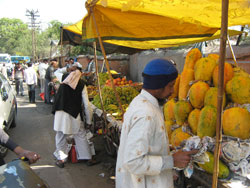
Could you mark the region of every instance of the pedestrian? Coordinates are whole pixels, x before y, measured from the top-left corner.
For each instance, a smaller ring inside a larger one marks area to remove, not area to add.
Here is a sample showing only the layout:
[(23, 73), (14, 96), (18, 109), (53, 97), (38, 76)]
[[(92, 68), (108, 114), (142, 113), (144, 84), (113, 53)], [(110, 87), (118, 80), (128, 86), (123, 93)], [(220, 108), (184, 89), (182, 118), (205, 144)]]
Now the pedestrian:
[[(72, 62), (68, 60), (68, 64), (67, 64), (63, 67), (62, 68), (58, 68), (54, 73), (57, 79), (60, 83), (62, 82), (62, 78), (63, 74), (68, 73), (66, 72), (70, 72), (77, 69), (76, 68), (76, 67), (80, 68), (81, 70), (82, 66), (80, 63), (76, 62), (72, 64), (71, 64)], [(73, 60), (73, 58), (70, 59)]]
[[(34, 163), (38, 160), (40, 159), (40, 155), (34, 152), (27, 150), (24, 149), (13, 141), (8, 135), (8, 134), (5, 133), (3, 129), (0, 129), (0, 145), (1, 145), (9, 149), (15, 153), (19, 158), (26, 157), (29, 161), (30, 163)], [(0, 166), (5, 164), (5, 162), (2, 156), (0, 154)]]
[(0, 69), (1, 73), (5, 76), (6, 79), (8, 79), (7, 70), (5, 63), (3, 63), (2, 67)]
[(86, 58), (87, 58), (88, 64), (84, 71), (83, 72), (85, 73), (87, 82), (88, 85), (92, 85), (94, 84), (95, 76), (96, 69), (95, 66), (94, 58), (91, 56), (87, 55)]
[(18, 62), (15, 67), (13, 73), (12, 78), (13, 76), (13, 80), (15, 80), (15, 84), (16, 90), (17, 95), (19, 95), (19, 91), (20, 91), (21, 96), (24, 96), (23, 82), (24, 78), (24, 70), (20, 62)]
[(162, 109), (166, 99), (171, 95), (175, 81), (178, 75), (178, 73), (175, 67), (170, 61), (162, 59), (156, 59), (149, 62), (144, 69), (142, 74), (143, 78), (143, 87), (139, 95), (133, 99), (124, 115), (124, 121), (122, 126), (120, 143), (116, 167), (116, 188), (123, 188), (133, 187), (142, 188), (174, 188), (172, 171), (173, 167), (178, 167), (182, 168), (187, 166), (192, 156), (189, 156), (198, 152), (195, 150), (188, 152), (179, 151), (171, 155), (170, 152), (168, 136), (165, 132), (164, 118)]
[(24, 72), (24, 76), (26, 83), (28, 87), (28, 91), (29, 101), (31, 103), (35, 103), (35, 88), (37, 84), (37, 76), (36, 72), (32, 66), (32, 63), (28, 63), (28, 67)]
[(57, 70), (58, 66), (58, 63), (56, 59), (52, 59), (49, 67), (47, 68), (45, 76), (45, 85), (44, 94), (45, 100), (43, 101), (47, 104), (51, 104), (51, 95), (50, 95), (52, 88), (53, 87), (49, 85), (49, 83), (57, 80), (55, 74), (53, 73)]
[(92, 112), (88, 98), (87, 90), (83, 80), (81, 78), (81, 73), (79, 69), (65, 74), (64, 74), (62, 79), (63, 81), (60, 86), (56, 95), (55, 101), (52, 109), (52, 113), (55, 114), (54, 121), (54, 129), (56, 132), (55, 140), (56, 144), (56, 149), (54, 153), (56, 160), (56, 165), (61, 168), (63, 168), (64, 164), (67, 160), (69, 150), (66, 138), (71, 135), (73, 135), (77, 154), (77, 160), (87, 160), (87, 165), (93, 165), (97, 163), (93, 158), (93, 153), (91, 153), (90, 145), (89, 145), (86, 134), (86, 131), (84, 127), (83, 118), (84, 120), (83, 114), (82, 103), (84, 107), (84, 112), (86, 120), (86, 124), (89, 125), (91, 124), (92, 116)]
[(44, 59), (43, 62), (40, 63), (38, 67), (38, 70), (40, 78), (40, 89), (41, 93), (44, 93), (45, 81), (45, 77), (46, 71), (48, 67), (48, 60), (46, 59)]
[(68, 61), (66, 65), (67, 68), (71, 68), (71, 67), (74, 63), (74, 58), (70, 57), (69, 59), (68, 57)]

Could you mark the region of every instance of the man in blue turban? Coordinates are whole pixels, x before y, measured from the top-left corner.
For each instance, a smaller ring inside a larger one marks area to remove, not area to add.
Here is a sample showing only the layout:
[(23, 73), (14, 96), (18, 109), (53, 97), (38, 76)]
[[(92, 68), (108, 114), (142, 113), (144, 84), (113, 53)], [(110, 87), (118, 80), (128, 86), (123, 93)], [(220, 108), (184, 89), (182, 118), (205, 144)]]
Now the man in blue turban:
[(168, 136), (166, 135), (162, 106), (166, 99), (173, 93), (173, 89), (178, 72), (172, 62), (164, 59), (156, 59), (149, 62), (145, 67), (142, 74), (143, 78), (143, 88), (140, 94), (134, 98), (124, 116), (124, 121), (122, 127), (121, 135), (116, 168), (116, 188), (123, 188), (133, 187), (140, 188), (174, 188), (172, 169), (174, 167), (178, 167), (182, 168), (187, 166), (190, 161), (191, 157), (190, 155), (195, 154), (197, 151), (184, 152), (180, 151), (172, 155), (170, 153)]

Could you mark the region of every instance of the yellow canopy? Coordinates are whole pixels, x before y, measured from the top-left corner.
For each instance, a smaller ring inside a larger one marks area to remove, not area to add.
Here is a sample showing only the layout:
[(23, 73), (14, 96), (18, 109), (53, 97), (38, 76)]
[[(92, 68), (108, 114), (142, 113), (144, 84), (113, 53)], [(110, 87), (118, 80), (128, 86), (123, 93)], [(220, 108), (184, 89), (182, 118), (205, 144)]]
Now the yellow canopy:
[[(132, 48), (135, 48), (143, 50), (157, 48), (177, 47), (178, 46), (190, 44), (194, 43), (198, 43), (203, 41), (207, 41), (220, 38), (220, 30), (210, 37), (205, 37), (185, 38), (173, 39), (159, 40), (139, 41), (119, 40), (105, 40), (106, 44), (107, 43), (124, 46)], [(228, 30), (228, 35), (231, 36), (242, 34), (242, 32), (240, 31), (232, 30)]]
[[(159, 48), (174, 46), (214, 39), (219, 37), (217, 30), (218, 31), (221, 25), (221, 0), (204, 0), (200, 1), (194, 0), (98, 0), (88, 0), (85, 7), (88, 9), (88, 13), (83, 20), (82, 36), (84, 41), (88, 41), (90, 42), (97, 38), (96, 29), (91, 14), (90, 7), (93, 10), (101, 37), (105, 42), (128, 47), (144, 49)], [(228, 26), (243, 25), (250, 23), (250, 2), (247, 0), (230, 0), (229, 9)], [(231, 36), (235, 34), (231, 32)]]
[(83, 19), (85, 18), (82, 19), (76, 23), (68, 26), (63, 26), (63, 30), (67, 30), (79, 35), (82, 35), (82, 27)]

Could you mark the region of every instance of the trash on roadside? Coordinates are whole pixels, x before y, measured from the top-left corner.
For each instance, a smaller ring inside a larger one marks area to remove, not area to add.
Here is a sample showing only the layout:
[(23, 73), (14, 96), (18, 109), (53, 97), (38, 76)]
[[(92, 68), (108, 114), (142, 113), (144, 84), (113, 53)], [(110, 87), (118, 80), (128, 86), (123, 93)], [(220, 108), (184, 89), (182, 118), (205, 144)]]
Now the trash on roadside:
[(99, 176), (104, 178), (105, 177), (105, 173), (100, 173)]

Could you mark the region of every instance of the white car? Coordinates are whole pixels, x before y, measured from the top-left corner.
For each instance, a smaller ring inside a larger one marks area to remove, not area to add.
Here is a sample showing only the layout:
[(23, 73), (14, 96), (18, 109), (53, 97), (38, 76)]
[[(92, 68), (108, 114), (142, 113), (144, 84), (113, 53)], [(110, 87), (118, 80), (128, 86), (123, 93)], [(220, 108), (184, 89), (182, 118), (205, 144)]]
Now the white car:
[[(16, 91), (12, 87), (9, 82), (3, 75), (4, 74), (0, 73), (0, 128), (6, 131), (8, 131), (8, 129), (13, 128), (16, 126), (16, 120), (15, 122), (17, 110), (16, 94)], [(0, 155), (5, 156), (7, 152), (7, 148), (4, 147), (0, 145)]]

